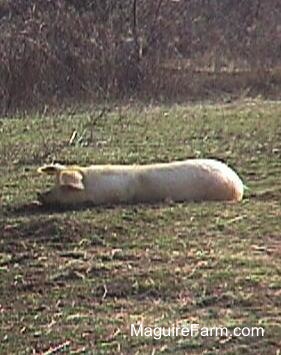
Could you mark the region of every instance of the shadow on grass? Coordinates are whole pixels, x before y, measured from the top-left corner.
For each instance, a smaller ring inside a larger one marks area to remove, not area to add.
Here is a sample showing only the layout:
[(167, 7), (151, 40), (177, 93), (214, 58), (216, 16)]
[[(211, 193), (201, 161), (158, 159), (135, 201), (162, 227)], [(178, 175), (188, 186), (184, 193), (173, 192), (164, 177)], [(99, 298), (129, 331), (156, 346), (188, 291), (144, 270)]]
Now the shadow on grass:
[(100, 212), (103, 210), (109, 210), (115, 208), (119, 206), (106, 206), (98, 207), (91, 204), (87, 204), (74, 206), (52, 205), (43, 205), (36, 201), (30, 203), (13, 206), (4, 206), (2, 210), (3, 216), (7, 218), (10, 217), (20, 216), (43, 215), (48, 215), (68, 212), (75, 211), (84, 211), (90, 209), (95, 210), (95, 212)]
[(37, 201), (34, 201), (29, 203), (12, 206), (7, 205), (2, 207), (2, 215), (6, 217), (24, 216), (41, 215), (49, 215), (68, 212), (79, 211), (92, 210), (98, 213), (123, 208), (128, 208), (137, 210), (139, 209), (150, 207), (148, 208), (156, 209), (160, 208), (164, 206), (172, 206), (182, 204), (185, 202), (180, 202), (176, 203), (171, 201), (167, 202), (147, 203), (135, 203), (129, 204), (127, 203), (101, 205), (97, 206), (91, 203), (84, 203), (81, 205), (44, 205)]

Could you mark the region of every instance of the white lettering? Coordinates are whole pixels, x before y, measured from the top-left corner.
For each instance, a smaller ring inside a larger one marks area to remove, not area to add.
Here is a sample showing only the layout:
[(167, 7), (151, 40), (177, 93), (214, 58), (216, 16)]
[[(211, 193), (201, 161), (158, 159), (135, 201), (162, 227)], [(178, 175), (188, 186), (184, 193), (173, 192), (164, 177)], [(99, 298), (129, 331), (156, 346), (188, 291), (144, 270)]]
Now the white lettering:
[(153, 333), (154, 339), (158, 339), (157, 340), (161, 339), (162, 335), (162, 328), (160, 327), (156, 327), (153, 329)]
[(199, 324), (191, 324), (191, 326), (190, 333), (191, 337), (196, 336), (199, 334)]
[(140, 324), (138, 330), (138, 332), (136, 329), (134, 324), (131, 324), (130, 330), (131, 330), (130, 334), (132, 335), (130, 336), (140, 336), (138, 335), (142, 336), (144, 335), (143, 332), (143, 324)]
[(145, 327), (144, 330), (144, 336), (148, 337), (152, 337), (153, 333), (152, 335), (152, 328), (150, 327)]
[(188, 327), (185, 327), (181, 328), (181, 335), (184, 336), (188, 336), (190, 333), (190, 329)]
[(199, 324), (191, 324), (190, 326), (186, 326), (178, 327), (180, 326), (162, 327), (144, 327), (142, 323), (138, 324), (130, 324), (130, 336), (139, 336), (152, 337), (157, 340), (161, 339), (163, 337), (176, 337), (180, 336), (184, 337), (189, 336), (194, 337), (199, 335), (202, 337), (229, 337), (234, 336), (238, 337), (242, 336), (245, 337), (264, 336), (265, 332), (264, 328), (260, 327), (245, 327), (243, 328), (237, 327), (233, 329), (233, 332), (228, 331), (228, 328), (224, 327), (203, 327), (199, 328)]

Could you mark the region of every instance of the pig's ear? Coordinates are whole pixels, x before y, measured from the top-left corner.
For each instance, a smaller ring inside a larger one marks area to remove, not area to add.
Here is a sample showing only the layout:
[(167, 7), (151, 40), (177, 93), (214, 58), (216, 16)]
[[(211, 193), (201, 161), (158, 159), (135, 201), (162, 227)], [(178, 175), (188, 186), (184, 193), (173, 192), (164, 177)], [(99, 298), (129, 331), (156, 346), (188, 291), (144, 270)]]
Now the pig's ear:
[(61, 171), (59, 175), (59, 184), (60, 186), (69, 187), (79, 190), (84, 190), (85, 188), (84, 184), (83, 183), (83, 176), (81, 172), (77, 170), (68, 169), (64, 169), (66, 170)]
[(44, 173), (48, 175), (55, 175), (62, 171), (62, 170), (66, 168), (62, 165), (58, 164), (55, 164), (51, 165), (46, 165), (37, 169), (37, 172), (42, 173)]

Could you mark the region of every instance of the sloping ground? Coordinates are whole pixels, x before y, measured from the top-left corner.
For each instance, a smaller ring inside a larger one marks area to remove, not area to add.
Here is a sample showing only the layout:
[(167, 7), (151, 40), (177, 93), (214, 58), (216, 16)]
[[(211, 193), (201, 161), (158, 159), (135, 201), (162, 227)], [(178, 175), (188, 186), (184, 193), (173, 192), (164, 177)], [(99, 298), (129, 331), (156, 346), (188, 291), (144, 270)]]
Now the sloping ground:
[[(0, 213), (0, 307), (1, 313), (0, 354), (54, 352), (56, 347), (69, 353), (161, 353), (197, 354), (246, 353), (277, 354), (280, 348), (281, 314), (281, 288), (280, 267), (281, 245), (280, 207), (281, 189), (280, 179), (281, 165), (281, 104), (272, 102), (242, 102), (237, 104), (216, 106), (126, 107), (105, 113), (97, 120), (99, 112), (90, 110), (54, 117), (1, 119), (1, 171), (0, 176), (2, 203)], [(51, 183), (35, 173), (40, 164), (53, 160), (80, 164), (166, 161), (200, 156), (220, 158), (235, 167), (249, 188), (241, 204), (218, 203), (145, 205), (60, 211), (45, 210), (32, 203), (36, 190), (44, 188)], [(130, 337), (130, 325), (141, 322), (146, 326), (168, 326), (198, 322), (201, 327), (227, 326), (231, 332), (236, 327), (264, 327), (265, 336), (241, 337), (163, 337), (159, 340), (146, 337)]]

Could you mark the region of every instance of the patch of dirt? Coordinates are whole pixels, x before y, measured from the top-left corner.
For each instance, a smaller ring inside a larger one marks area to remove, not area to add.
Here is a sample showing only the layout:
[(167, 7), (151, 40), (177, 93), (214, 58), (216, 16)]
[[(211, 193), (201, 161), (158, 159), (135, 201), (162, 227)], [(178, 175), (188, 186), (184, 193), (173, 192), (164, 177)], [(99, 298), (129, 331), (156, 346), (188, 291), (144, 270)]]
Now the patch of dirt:
[(67, 244), (79, 242), (82, 236), (95, 233), (91, 224), (84, 223), (60, 217), (52, 217), (42, 216), (39, 218), (33, 218), (23, 222), (12, 224), (2, 222), (0, 228), (2, 231), (2, 237), (5, 242), (3, 251), (7, 253), (12, 252), (21, 252), (25, 249), (28, 249), (28, 245), (38, 242), (42, 243), (53, 244), (57, 247), (58, 243), (63, 249)]

